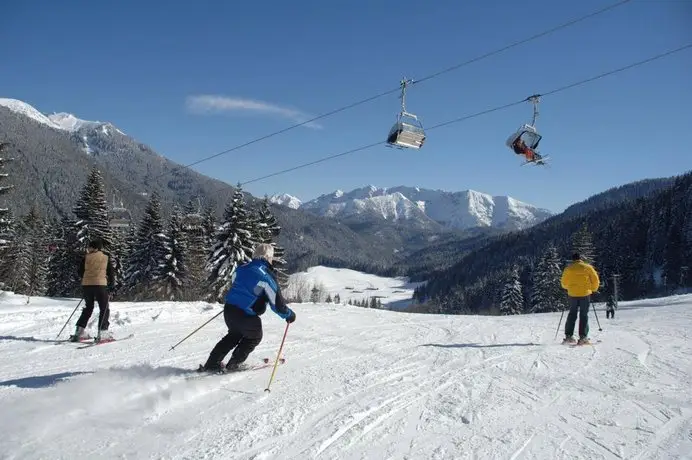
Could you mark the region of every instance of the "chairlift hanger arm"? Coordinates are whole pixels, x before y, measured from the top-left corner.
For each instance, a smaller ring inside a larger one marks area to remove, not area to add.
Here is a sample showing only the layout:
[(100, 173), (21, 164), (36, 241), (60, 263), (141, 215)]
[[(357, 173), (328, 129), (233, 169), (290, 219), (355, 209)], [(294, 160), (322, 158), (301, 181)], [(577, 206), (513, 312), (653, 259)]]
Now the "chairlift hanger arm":
[(540, 94), (535, 94), (529, 97), (525, 100), (531, 102), (533, 105), (533, 116), (532, 121), (530, 125), (535, 127), (536, 121), (538, 117), (539, 114), (538, 105), (540, 101)]

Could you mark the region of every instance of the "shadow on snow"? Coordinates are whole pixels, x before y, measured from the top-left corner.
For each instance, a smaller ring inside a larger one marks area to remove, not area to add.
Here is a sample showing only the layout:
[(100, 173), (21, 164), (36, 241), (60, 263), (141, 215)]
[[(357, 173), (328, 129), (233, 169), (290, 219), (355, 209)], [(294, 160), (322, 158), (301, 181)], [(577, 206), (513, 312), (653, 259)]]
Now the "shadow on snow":
[(64, 373), (51, 374), (49, 375), (28, 377), (4, 381), (0, 382), (0, 386), (10, 387), (15, 386), (21, 388), (32, 388), (30, 389), (47, 388), (65, 379), (82, 374), (90, 374), (94, 372), (62, 372)]

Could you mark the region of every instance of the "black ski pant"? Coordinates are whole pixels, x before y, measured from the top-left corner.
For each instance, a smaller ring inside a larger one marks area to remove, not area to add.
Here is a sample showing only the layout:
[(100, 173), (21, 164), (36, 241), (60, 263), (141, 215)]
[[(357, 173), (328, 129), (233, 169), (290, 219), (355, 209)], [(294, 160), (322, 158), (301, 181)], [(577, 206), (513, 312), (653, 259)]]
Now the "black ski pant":
[(588, 316), (590, 304), (590, 296), (583, 297), (569, 297), (569, 313), (565, 325), (565, 337), (572, 337), (574, 333), (577, 316), (579, 316), (579, 337), (584, 338), (588, 337), (589, 329), (588, 320)]
[(226, 356), (232, 350), (234, 350), (228, 364), (239, 364), (244, 362), (261, 341), (263, 336), (262, 322), (260, 316), (251, 316), (244, 313), (244, 311), (230, 304), (224, 305), (224, 319), (229, 331), (216, 345), (212, 350), (207, 361), (206, 366), (211, 367), (217, 366)]
[(83, 286), (83, 297), (85, 305), (79, 318), (76, 325), (85, 329), (93, 312), (95, 301), (98, 302), (99, 308), (99, 325), (98, 330), (107, 330), (109, 327), (109, 304), (107, 286)]
[(606, 317), (607, 319), (611, 318), (614, 318), (614, 310), (612, 310), (608, 309), (607, 311), (606, 309)]

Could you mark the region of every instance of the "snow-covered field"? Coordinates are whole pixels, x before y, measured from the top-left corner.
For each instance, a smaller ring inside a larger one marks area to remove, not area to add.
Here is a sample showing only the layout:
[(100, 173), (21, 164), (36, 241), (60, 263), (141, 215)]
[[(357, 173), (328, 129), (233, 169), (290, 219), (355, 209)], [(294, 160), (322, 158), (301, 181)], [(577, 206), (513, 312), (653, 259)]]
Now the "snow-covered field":
[(311, 267), (305, 272), (290, 274), (287, 295), (294, 299), (298, 292), (306, 302), (310, 297), (310, 291), (313, 286), (321, 287), (322, 301), (326, 298), (327, 294), (333, 299), (338, 293), (341, 303), (345, 303), (366, 300), (377, 297), (381, 302), (384, 308), (395, 309), (402, 309), (409, 305), (415, 288), (422, 283), (410, 283), (406, 277), (394, 278), (388, 278), (344, 268), (334, 268), (322, 266)]
[[(171, 352), (170, 347), (220, 310), (203, 303), (113, 303), (112, 331), (120, 338), (134, 332), (133, 339), (81, 349), (79, 344), (52, 342), (77, 301), (33, 298), (27, 307), (24, 298), (0, 292), (0, 458), (5, 459), (473, 459), (663, 459), (692, 458), (692, 295), (623, 304), (613, 321), (600, 311), (601, 333), (591, 315), (594, 347), (569, 348), (553, 340), (560, 314), (493, 317), (423, 315), (331, 305), (296, 304), (297, 320), (289, 329), (285, 349), (286, 364), (279, 367), (270, 393), (264, 393), (272, 369), (220, 376), (191, 376), (186, 371), (200, 364), (225, 330), (221, 316)], [(275, 355), (286, 324), (270, 312), (264, 318), (265, 336), (250, 361)], [(74, 319), (62, 337), (72, 332)]]

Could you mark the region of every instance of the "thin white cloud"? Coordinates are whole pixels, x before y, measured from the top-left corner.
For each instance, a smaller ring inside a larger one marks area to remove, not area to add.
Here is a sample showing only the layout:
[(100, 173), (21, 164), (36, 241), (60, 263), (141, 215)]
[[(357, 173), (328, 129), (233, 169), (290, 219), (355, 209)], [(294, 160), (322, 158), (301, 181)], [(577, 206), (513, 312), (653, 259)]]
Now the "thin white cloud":
[[(313, 116), (292, 108), (284, 107), (262, 101), (232, 97), (228, 97), (217, 95), (196, 95), (187, 97), (186, 106), (189, 112), (197, 114), (215, 114), (233, 112), (249, 111), (259, 113), (280, 116), (301, 123), (314, 117)], [(321, 125), (315, 122), (305, 123), (304, 126), (316, 129), (322, 129)]]

